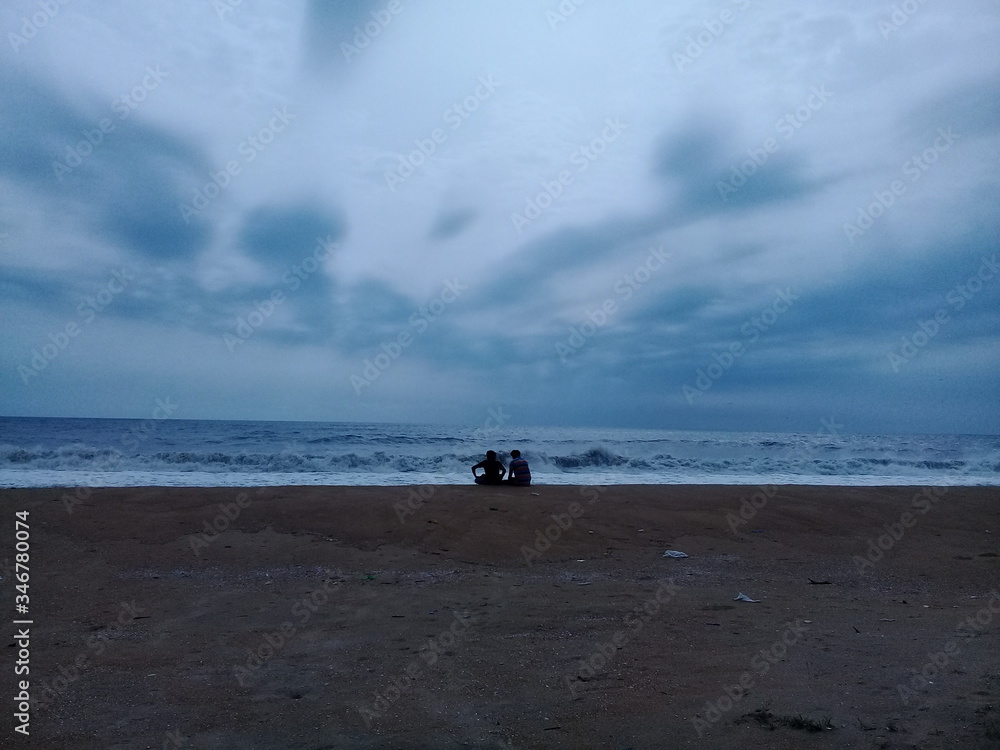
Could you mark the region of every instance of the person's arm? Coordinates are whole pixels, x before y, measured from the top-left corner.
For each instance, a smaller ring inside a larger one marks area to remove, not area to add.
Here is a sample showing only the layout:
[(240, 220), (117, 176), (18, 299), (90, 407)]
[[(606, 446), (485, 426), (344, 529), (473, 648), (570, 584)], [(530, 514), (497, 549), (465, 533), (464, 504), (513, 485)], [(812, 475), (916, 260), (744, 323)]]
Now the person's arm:
[(476, 469), (482, 467), (482, 463), (480, 462), (472, 467), (472, 473), (474, 477), (479, 477), (476, 473)]

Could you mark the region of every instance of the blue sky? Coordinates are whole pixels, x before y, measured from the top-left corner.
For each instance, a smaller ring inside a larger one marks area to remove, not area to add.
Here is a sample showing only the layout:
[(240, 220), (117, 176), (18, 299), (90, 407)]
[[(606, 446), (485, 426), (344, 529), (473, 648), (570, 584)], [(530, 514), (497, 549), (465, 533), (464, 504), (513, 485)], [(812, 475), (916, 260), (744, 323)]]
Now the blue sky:
[(15, 0), (0, 9), (0, 412), (7, 415), (149, 417), (163, 398), (177, 404), (176, 417), (484, 423), (499, 408), (511, 424), (594, 425), (705, 429), (817, 431), (832, 416), (849, 432), (999, 432), (1000, 190), (1000, 8), (985, 0), (827, 3), (526, 1), (333, 3), (262, 0), (169, 3)]

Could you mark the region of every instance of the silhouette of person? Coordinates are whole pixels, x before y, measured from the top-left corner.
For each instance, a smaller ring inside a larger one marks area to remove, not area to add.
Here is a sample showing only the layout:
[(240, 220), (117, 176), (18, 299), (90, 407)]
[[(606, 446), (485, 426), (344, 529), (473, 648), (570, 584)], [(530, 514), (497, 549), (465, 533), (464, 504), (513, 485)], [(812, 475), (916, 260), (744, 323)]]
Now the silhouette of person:
[[(477, 484), (491, 485), (502, 484), (506, 469), (501, 462), (497, 458), (497, 453), (491, 450), (486, 452), (486, 459), (472, 467), (472, 472)], [(477, 469), (482, 469), (484, 474), (480, 475), (475, 474)]]
[(519, 486), (529, 486), (531, 482), (531, 476), (528, 463), (525, 459), (521, 457), (520, 451), (515, 449), (510, 452), (511, 460), (509, 466), (509, 478), (505, 481), (509, 484)]

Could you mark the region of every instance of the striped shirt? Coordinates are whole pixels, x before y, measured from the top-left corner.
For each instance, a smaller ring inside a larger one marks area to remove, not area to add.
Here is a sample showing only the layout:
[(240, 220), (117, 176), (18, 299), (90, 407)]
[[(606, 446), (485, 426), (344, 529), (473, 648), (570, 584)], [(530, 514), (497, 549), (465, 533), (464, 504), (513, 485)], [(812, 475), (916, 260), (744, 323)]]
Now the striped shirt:
[(513, 483), (528, 485), (531, 481), (531, 476), (528, 464), (524, 458), (519, 457), (511, 460), (509, 466), (509, 475)]

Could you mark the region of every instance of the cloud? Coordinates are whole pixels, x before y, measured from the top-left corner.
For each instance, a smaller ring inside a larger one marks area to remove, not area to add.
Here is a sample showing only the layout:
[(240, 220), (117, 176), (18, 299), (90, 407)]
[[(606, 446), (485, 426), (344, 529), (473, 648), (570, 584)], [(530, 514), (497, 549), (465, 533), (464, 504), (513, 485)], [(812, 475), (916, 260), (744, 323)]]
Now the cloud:
[(182, 184), (207, 168), (202, 152), (177, 137), (133, 118), (122, 120), (122, 113), (102, 109), (96, 97), (86, 97), (87, 105), (75, 106), (51, 88), (9, 69), (0, 80), (5, 95), (0, 110), (0, 122), (9, 134), (6, 147), (0, 148), (0, 171), (4, 176), (53, 199), (82, 204), (81, 214), (90, 230), (137, 253), (158, 258), (190, 257), (207, 246), (211, 233), (206, 221), (198, 217), (182, 222), (178, 208), (185, 197)]
[(986, 137), (996, 134), (1000, 127), (1000, 80), (997, 71), (992, 77), (961, 85), (958, 89), (938, 93), (922, 102), (903, 118), (905, 123), (918, 134), (921, 139), (933, 138), (935, 131), (945, 123), (963, 137)]
[(312, 68), (317, 72), (323, 71), (328, 74), (331, 70), (342, 73), (348, 69), (356, 57), (362, 57), (362, 53), (384, 30), (404, 8), (403, 0), (396, 0), (387, 3), (376, 0), (354, 0), (350, 2), (327, 2), (323, 0), (308, 0), (303, 27), (306, 56)]
[[(734, 1), (731, 21), (697, 3), (581, 4), (556, 25), (538, 3), (329, 3), (244, 2), (223, 15), (198, 4), (111, 11), (85, 4), (68, 6), (25, 45), (0, 49), (0, 276), (3, 365), (9, 374), (122, 268), (135, 277), (66, 356), (73, 366), (2, 390), (0, 412), (37, 411), (74, 386), (100, 410), (116, 399), (95, 373), (114, 369), (116, 383), (139, 379), (122, 411), (144, 413), (140, 390), (169, 390), (208, 405), (231, 377), (227, 410), (315, 418), (302, 404), (323, 401), (332, 419), (478, 413), (482, 398), (517, 401), (525, 419), (720, 428), (815, 424), (820, 406), (837, 406), (876, 430), (1000, 429), (994, 398), (999, 284), (985, 279), (960, 309), (947, 296), (976, 275), (1000, 244), (996, 216), (1000, 55), (987, 32), (1000, 21), (996, 8), (973, 0), (918, 8), (886, 36), (879, 23), (898, 15), (892, 3), (803, 4), (791, 9)], [(348, 376), (405, 332), (413, 338), (388, 373), (357, 398)], [(943, 307), (950, 317), (926, 347), (894, 373), (887, 355)], [(694, 405), (680, 388), (735, 342), (746, 348)], [(905, 167), (950, 126), (959, 138), (918, 173)], [(784, 290), (797, 297), (764, 331), (754, 325)], [(404, 157), (415, 161), (413, 176), (390, 191), (384, 175)], [(31, 0), (17, 0), (0, 12), (15, 24), (37, 9)], [(563, 169), (572, 174), (563, 190), (536, 201)], [(511, 222), (532, 201), (548, 204), (528, 223)], [(844, 228), (866, 214), (871, 225), (852, 242)], [(249, 156), (238, 145), (262, 133), (267, 144)], [(619, 285), (638, 271), (644, 282), (626, 298)], [(612, 140), (597, 138), (614, 118), (627, 126)], [(289, 115), (280, 132), (262, 132), (284, 106)], [(564, 358), (557, 347), (576, 331), (582, 343)], [(935, 398), (951, 407), (922, 412), (909, 405)], [(121, 108), (121, 93), (149, 99), (139, 108)], [(905, 185), (887, 206), (877, 202), (896, 180)], [(654, 271), (641, 269), (654, 248), (665, 255)], [(440, 300), (446, 283), (463, 287), (448, 304)], [(238, 156), (239, 175), (215, 179)], [(476, 94), (484, 77), (497, 83), (486, 97)], [(674, 53), (700, 47), (682, 67)], [(439, 128), (432, 153), (420, 150)], [(200, 353), (184, 375), (188, 351)]]
[(336, 243), (344, 237), (345, 229), (341, 220), (332, 217), (324, 210), (307, 205), (297, 206), (270, 206), (253, 209), (247, 213), (240, 234), (240, 245), (253, 257), (270, 265), (284, 266), (290, 262), (313, 252), (318, 240)]
[(458, 209), (440, 215), (430, 230), (429, 237), (436, 240), (445, 240), (455, 237), (468, 227), (476, 219), (475, 211)]

